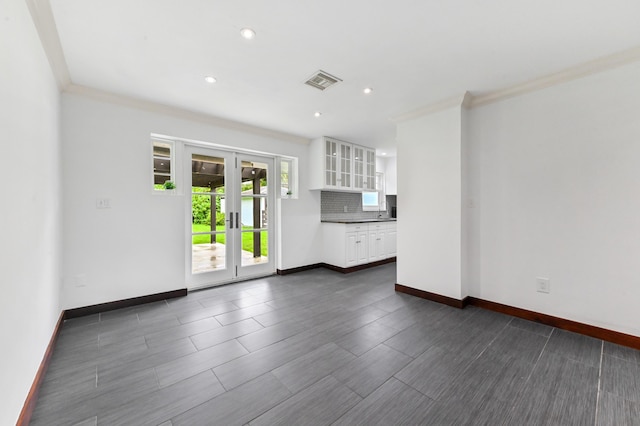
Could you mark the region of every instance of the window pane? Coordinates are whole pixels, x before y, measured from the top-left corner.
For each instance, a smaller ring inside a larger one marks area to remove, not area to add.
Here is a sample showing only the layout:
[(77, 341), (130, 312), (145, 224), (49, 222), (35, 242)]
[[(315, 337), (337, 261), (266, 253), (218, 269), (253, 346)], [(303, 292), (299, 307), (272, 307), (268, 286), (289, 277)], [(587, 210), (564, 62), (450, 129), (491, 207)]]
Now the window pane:
[(192, 238), (192, 272), (195, 273), (207, 272), (215, 270), (226, 269), (225, 245), (224, 240), (225, 235), (218, 235), (214, 238), (218, 241), (214, 242), (206, 242), (214, 237), (207, 235), (194, 235)]
[(224, 194), (225, 190), (224, 173), (225, 175), (225, 164), (223, 158), (194, 154), (192, 156), (192, 186), (198, 188), (204, 188), (208, 190), (205, 192), (214, 192), (220, 194)]
[(242, 185), (241, 190), (243, 195), (250, 194), (266, 194), (267, 188), (267, 164), (256, 162), (242, 162)]
[[(196, 193), (192, 195), (192, 216), (193, 232), (223, 231), (225, 223), (225, 197), (209, 194), (200, 194)], [(212, 224), (216, 225), (217, 229), (211, 229)]]
[(243, 196), (241, 202), (241, 225), (243, 230), (267, 228), (268, 224), (267, 207), (267, 201), (266, 197), (257, 196), (255, 197)]
[(260, 264), (268, 262), (268, 231), (258, 231), (254, 232), (250, 231), (242, 231), (242, 241), (241, 264), (243, 266), (248, 266), (256, 264)]
[(280, 179), (280, 195), (285, 195), (290, 192), (292, 188), (290, 185), (290, 164), (288, 160), (283, 160), (280, 164), (280, 170), (281, 174)]
[(173, 182), (175, 184), (173, 177), (172, 162), (172, 144), (168, 142), (153, 141), (153, 180), (154, 190), (165, 191), (165, 183), (169, 181)]

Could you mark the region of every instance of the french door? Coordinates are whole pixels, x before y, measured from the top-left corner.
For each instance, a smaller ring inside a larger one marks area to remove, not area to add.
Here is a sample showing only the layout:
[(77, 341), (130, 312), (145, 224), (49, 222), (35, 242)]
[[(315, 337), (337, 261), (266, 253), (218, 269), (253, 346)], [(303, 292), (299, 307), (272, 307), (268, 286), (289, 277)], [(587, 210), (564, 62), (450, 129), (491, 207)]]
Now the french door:
[(187, 146), (186, 151), (186, 187), (190, 189), (190, 196), (186, 197), (187, 225), (186, 276), (187, 286), (191, 289), (225, 283), (240, 279), (275, 273), (274, 250), (274, 182), (273, 158), (192, 146)]

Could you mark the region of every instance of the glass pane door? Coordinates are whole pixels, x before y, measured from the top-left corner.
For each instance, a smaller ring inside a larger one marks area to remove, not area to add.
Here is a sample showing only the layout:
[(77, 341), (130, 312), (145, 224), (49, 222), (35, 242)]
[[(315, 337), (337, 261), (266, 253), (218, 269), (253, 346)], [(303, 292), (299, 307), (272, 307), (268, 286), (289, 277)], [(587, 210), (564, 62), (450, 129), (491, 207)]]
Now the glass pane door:
[(188, 182), (190, 193), (188, 197), (188, 217), (190, 221), (189, 231), (190, 235), (188, 252), (187, 279), (190, 288), (197, 287), (233, 278), (233, 242), (230, 236), (230, 219), (227, 210), (229, 199), (227, 194), (228, 182), (230, 175), (231, 154), (222, 152), (218, 153), (212, 151), (195, 148), (190, 148), (187, 155), (190, 170)]
[(187, 147), (189, 172), (187, 180), (190, 190), (187, 202), (187, 285), (190, 289), (230, 282), (236, 279), (275, 273), (273, 238), (274, 189), (268, 182), (278, 182), (274, 177), (273, 159), (195, 147)]
[(239, 170), (237, 172), (238, 179), (237, 183), (240, 194), (238, 210), (240, 211), (240, 218), (237, 250), (236, 250), (239, 261), (238, 277), (267, 273), (275, 271), (272, 253), (272, 242), (270, 237), (274, 196), (273, 184), (277, 181), (273, 178), (273, 159), (244, 155), (238, 155)]

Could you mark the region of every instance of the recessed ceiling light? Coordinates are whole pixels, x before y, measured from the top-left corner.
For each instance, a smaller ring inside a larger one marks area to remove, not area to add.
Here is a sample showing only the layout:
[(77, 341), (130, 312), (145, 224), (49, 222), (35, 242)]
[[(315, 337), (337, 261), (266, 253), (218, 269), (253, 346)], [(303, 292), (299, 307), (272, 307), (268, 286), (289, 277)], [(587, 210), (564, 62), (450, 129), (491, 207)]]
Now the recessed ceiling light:
[(373, 90), (371, 87), (367, 87), (362, 91), (366, 94), (370, 94)]
[(385, 156), (388, 155), (384, 152), (380, 154), (383, 156)]
[(315, 117), (319, 117), (323, 114), (320, 112), (315, 112), (314, 115)]
[(205, 79), (206, 82), (209, 83), (214, 83), (218, 80), (212, 76), (206, 76)]
[(249, 28), (242, 28), (240, 32), (240, 33), (244, 39), (250, 40), (254, 38), (256, 34), (255, 31)]

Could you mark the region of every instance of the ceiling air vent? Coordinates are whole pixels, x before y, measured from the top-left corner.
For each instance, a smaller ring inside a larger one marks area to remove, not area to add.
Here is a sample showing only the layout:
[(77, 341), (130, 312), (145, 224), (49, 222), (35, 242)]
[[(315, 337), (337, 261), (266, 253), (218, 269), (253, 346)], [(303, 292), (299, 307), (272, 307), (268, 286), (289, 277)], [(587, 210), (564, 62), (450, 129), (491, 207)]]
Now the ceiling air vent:
[(310, 86), (316, 88), (320, 90), (324, 90), (337, 83), (342, 81), (342, 80), (325, 72), (320, 70), (309, 78), (305, 83)]

